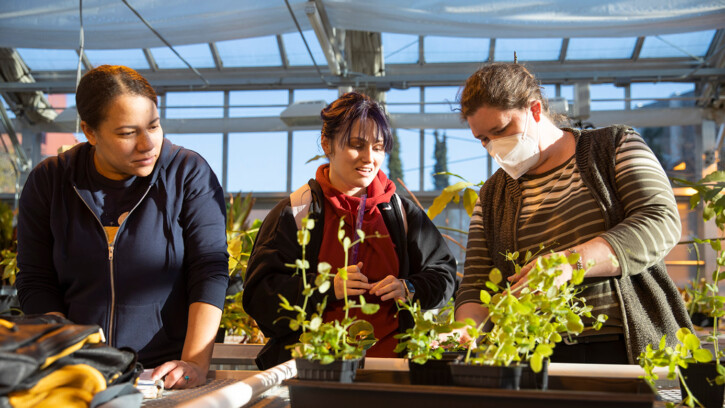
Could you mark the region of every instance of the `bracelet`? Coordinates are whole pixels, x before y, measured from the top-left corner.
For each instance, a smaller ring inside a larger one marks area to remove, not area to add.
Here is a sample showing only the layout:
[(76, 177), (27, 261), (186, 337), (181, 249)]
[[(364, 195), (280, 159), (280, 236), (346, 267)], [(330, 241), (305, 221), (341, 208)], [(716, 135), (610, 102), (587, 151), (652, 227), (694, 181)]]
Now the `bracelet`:
[(579, 270), (584, 269), (582, 259), (581, 254), (577, 253), (579, 252), (573, 248), (571, 248), (567, 250), (570, 254), (578, 254), (580, 255), (576, 262), (576, 266), (577, 270)]
[(410, 292), (405, 280), (404, 279), (400, 279), (400, 280), (403, 285), (405, 292), (405, 301), (410, 300)]

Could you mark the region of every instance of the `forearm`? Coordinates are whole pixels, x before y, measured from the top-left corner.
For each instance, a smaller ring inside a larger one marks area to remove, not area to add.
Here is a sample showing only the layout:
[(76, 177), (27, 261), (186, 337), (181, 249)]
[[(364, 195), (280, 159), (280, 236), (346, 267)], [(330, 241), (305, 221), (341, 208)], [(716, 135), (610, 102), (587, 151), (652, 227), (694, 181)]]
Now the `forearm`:
[(487, 319), (488, 313), (486, 309), (484, 309), (480, 303), (473, 302), (469, 302), (461, 305), (456, 309), (455, 314), (455, 321), (464, 321), (469, 318), (473, 320), (478, 326), (482, 322)]
[(195, 302), (190, 305), (189, 310), (189, 316), (186, 336), (182, 353), (181, 360), (193, 363), (200, 367), (205, 374), (208, 370), (214, 346), (214, 340), (219, 327), (222, 311), (218, 308), (207, 303), (199, 302)]

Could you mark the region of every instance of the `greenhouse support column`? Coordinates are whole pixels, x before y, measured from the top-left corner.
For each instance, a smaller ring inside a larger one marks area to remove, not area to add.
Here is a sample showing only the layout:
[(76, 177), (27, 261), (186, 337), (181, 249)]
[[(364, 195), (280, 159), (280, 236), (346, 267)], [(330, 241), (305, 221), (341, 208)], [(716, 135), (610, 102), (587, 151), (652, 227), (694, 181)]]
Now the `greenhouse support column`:
[[(222, 169), (221, 182), (223, 191), (227, 193), (228, 177), (228, 165), (229, 149), (228, 151), (229, 143), (229, 133), (224, 131), (222, 142)], [(230, 107), (230, 94), (227, 89), (224, 93), (224, 104), (223, 115), (224, 119), (229, 118)]]
[[(424, 165), (425, 163), (425, 129), (420, 129), (420, 140), (419, 173), (419, 191), (424, 191), (425, 169)], [(420, 89), (420, 96), (419, 98), (420, 102), (419, 109), (420, 113), (424, 113), (425, 96), (424, 94), (425, 88), (421, 86)]]
[[(288, 130), (287, 135), (287, 156), (286, 179), (286, 192), (292, 192), (292, 181), (293, 141), (293, 132)], [(290, 105), (294, 102), (293, 91), (291, 88), (288, 92), (288, 105)]]

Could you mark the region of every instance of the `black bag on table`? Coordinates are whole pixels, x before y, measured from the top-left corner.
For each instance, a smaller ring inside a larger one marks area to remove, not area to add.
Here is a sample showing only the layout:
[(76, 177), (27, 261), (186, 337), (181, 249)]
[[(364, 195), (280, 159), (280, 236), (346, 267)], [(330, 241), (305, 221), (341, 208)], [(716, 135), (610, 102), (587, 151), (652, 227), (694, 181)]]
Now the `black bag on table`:
[(135, 383), (142, 369), (135, 352), (127, 349), (120, 350), (103, 344), (100, 328), (96, 325), (78, 325), (60, 317), (49, 315), (0, 318), (0, 407), (53, 406), (69, 406), (88, 407), (94, 395), (105, 390), (108, 386), (125, 383)]

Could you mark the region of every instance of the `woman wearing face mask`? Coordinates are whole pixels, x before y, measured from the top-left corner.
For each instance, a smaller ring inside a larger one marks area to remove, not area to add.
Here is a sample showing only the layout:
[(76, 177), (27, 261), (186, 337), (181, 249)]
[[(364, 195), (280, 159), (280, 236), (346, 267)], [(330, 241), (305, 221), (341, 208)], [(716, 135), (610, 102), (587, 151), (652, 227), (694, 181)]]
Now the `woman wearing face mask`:
[(174, 145), (163, 136), (155, 91), (143, 77), (129, 67), (102, 65), (88, 72), (81, 78), (76, 94), (76, 105), (87, 142), (43, 161), (31, 172), (22, 192), (18, 218), (18, 294), (23, 311), (28, 314), (48, 313), (65, 317), (78, 324), (97, 324), (102, 328), (108, 344), (117, 348), (127, 347), (136, 351), (140, 362), (147, 368), (154, 368), (153, 379), (163, 378), (166, 388), (186, 388), (204, 384), (228, 284), (228, 262), (223, 191), (209, 165), (196, 153)]
[[(514, 288), (525, 284), (531, 265), (524, 265), (520, 273), (514, 276), (513, 263), (504, 259), (505, 252), (536, 253), (541, 243), (550, 251), (581, 256), (580, 267), (594, 261), (594, 266), (587, 272), (580, 296), (586, 299), (595, 314), (607, 314), (609, 318), (601, 330), (586, 329), (572, 344), (559, 344), (551, 361), (591, 363), (634, 363), (647, 344), (657, 344), (664, 333), (670, 343), (676, 341), (674, 333), (681, 327), (691, 327), (684, 305), (664, 266), (663, 258), (680, 239), (681, 226), (674, 196), (668, 180), (657, 159), (642, 139), (632, 128), (620, 125), (593, 130), (561, 129), (553, 122), (538, 82), (522, 65), (514, 64), (489, 64), (468, 78), (460, 96), (461, 116), (501, 168), (484, 184), (470, 224), (464, 279), (456, 297), (456, 320), (471, 318), (480, 323), (486, 319), (485, 310), (480, 306), (479, 293), (492, 267), (498, 267)], [(572, 266), (564, 265), (558, 284), (571, 279)]]
[[(363, 94), (351, 92), (345, 94), (321, 111), (323, 123), (321, 145), (330, 162), (319, 167), (314, 179), (278, 204), (266, 217), (258, 234), (248, 265), (243, 302), (244, 309), (253, 317), (269, 340), (257, 359), (257, 365), (264, 369), (291, 359), (290, 351), (284, 347), (298, 341), (301, 332), (290, 330), (288, 319), (281, 319), (279, 293), (292, 303), (303, 300), (301, 279), (288, 265), (303, 257), (296, 238), (300, 220), (305, 214), (316, 221), (306, 253), (309, 264), (307, 282), (314, 280), (318, 262), (326, 261), (335, 269), (346, 266), (348, 274), (347, 287), (348, 296), (364, 295), (367, 302), (379, 304), (381, 309), (373, 315), (359, 315), (373, 324), (378, 341), (365, 355), (375, 357), (396, 357), (394, 335), (413, 325), (407, 313), (397, 314), (396, 300), (419, 301), (424, 309), (440, 307), (453, 295), (455, 283), (455, 261), (442, 237), (425, 213), (410, 201), (395, 194), (395, 186), (380, 169), (387, 153), (392, 147), (392, 136), (386, 116), (381, 106)], [(317, 305), (327, 298), (327, 307), (322, 318), (326, 321), (343, 318), (343, 280), (337, 275), (334, 279), (334, 289), (322, 294), (316, 293), (307, 304), (308, 313), (313, 313)], [(369, 238), (351, 250), (349, 265), (344, 265), (344, 252), (338, 240), (338, 227), (341, 217), (345, 223), (344, 229), (348, 237), (354, 237), (355, 229), (362, 229), (368, 236), (379, 232), (384, 238)]]

